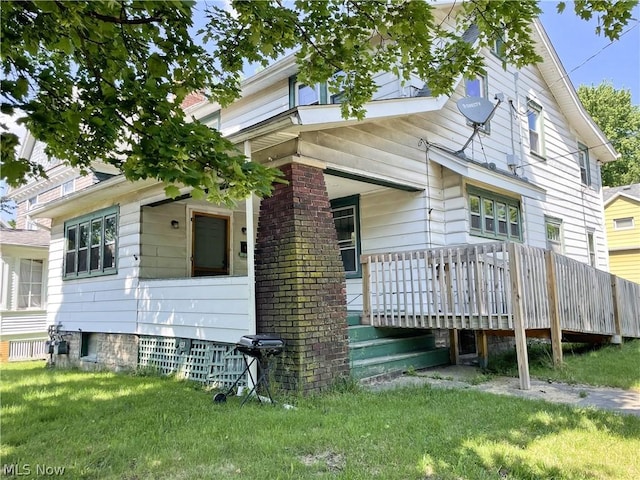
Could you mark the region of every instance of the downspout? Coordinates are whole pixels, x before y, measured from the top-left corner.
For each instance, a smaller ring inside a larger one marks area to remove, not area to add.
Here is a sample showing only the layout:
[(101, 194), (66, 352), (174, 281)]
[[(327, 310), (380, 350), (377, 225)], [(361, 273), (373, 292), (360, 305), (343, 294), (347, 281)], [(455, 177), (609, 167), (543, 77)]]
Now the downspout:
[[(514, 93), (516, 102), (515, 109), (517, 117), (519, 140), (519, 159), (520, 167), (522, 170), (522, 177), (525, 177), (524, 173), (524, 152), (523, 139), (522, 122), (520, 118), (520, 103), (518, 83), (519, 83), (519, 71), (515, 71), (513, 74), (514, 82)], [(527, 212), (526, 197), (522, 195), (521, 221), (522, 219), (522, 241), (526, 243), (525, 238), (529, 232), (527, 222), (528, 217)], [(513, 129), (512, 132), (512, 151), (514, 150), (513, 139)], [(514, 173), (516, 173), (518, 168), (517, 164), (514, 169)]]

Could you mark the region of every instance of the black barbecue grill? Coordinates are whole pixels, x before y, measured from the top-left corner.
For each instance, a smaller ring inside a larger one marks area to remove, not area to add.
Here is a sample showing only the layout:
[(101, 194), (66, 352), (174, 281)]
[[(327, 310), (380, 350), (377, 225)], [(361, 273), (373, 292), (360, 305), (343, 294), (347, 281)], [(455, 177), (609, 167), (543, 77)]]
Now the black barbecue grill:
[[(226, 393), (218, 393), (213, 397), (214, 402), (219, 403), (225, 402), (228, 395), (230, 395), (244, 376), (248, 373), (251, 381), (252, 387), (248, 394), (243, 398), (242, 405), (257, 391), (258, 387), (262, 385), (267, 393), (270, 403), (274, 402), (268, 385), (269, 357), (275, 356), (281, 354), (284, 349), (284, 342), (281, 338), (273, 336), (261, 334), (262, 335), (244, 335), (235, 345), (236, 350), (243, 354), (245, 368)], [(256, 362), (258, 366), (258, 378), (255, 382), (250, 368)], [(262, 403), (261, 395), (256, 395), (258, 401)]]

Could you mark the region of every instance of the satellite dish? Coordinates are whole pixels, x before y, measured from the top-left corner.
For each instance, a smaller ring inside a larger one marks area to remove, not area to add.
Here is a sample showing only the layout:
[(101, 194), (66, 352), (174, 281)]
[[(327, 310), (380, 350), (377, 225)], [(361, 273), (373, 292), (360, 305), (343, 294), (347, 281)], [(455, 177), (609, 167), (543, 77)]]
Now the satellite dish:
[(483, 125), (489, 120), (493, 113), (495, 105), (485, 98), (481, 97), (464, 97), (457, 101), (457, 106), (462, 115), (468, 120), (473, 123)]

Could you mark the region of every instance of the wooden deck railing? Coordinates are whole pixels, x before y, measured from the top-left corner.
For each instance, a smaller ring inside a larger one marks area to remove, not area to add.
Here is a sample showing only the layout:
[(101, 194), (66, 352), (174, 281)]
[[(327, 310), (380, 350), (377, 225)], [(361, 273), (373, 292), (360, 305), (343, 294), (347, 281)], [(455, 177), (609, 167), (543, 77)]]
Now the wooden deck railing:
[(397, 327), (492, 330), (514, 330), (514, 312), (520, 316), (525, 330), (553, 329), (590, 334), (640, 337), (640, 285), (633, 283), (564, 256), (539, 248), (509, 243), (489, 243), (485, 244), (402, 252), (365, 255), (361, 257), (363, 276), (364, 315), (372, 325)]

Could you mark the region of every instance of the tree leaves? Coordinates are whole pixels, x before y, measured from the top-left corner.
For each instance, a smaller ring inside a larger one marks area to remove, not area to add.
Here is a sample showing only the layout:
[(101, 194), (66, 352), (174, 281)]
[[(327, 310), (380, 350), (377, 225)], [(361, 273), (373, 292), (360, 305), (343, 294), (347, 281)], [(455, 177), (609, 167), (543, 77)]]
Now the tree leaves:
[[(405, 80), (415, 74), (426, 81), (434, 95), (450, 93), (456, 78), (461, 74), (472, 75), (483, 70), (481, 54), (463, 35), (472, 23), (477, 26), (479, 46), (489, 45), (499, 34), (505, 42), (506, 61), (518, 66), (538, 60), (531, 42), (530, 22), (539, 11), (536, 1), (475, 0), (436, 11), (428, 1), (300, 0), (294, 3), (277, 0), (255, 2), (231, 1), (227, 8), (211, 7), (207, 13), (210, 22), (199, 39), (190, 37), (195, 2), (138, 1), (132, 0), (52, 1), (3, 1), (0, 16), (2, 39), (0, 58), (2, 67), (1, 104), (2, 112), (24, 111), (23, 121), (35, 137), (47, 144), (47, 154), (82, 169), (98, 159), (118, 167), (129, 180), (155, 178), (165, 183), (171, 196), (185, 185), (211, 201), (230, 203), (251, 193), (269, 195), (274, 181), (278, 181), (278, 171), (250, 162), (215, 130), (185, 118), (181, 102), (191, 92), (206, 92), (210, 99), (224, 106), (238, 98), (243, 69), (248, 61), (265, 66), (277, 58), (298, 48), (299, 81), (309, 84), (328, 82), (329, 93), (341, 95), (343, 116), (361, 118), (377, 87), (373, 77), (380, 71), (394, 71)], [(576, 12), (584, 16), (592, 12), (600, 16), (603, 34), (617, 36), (630, 16), (631, 1), (607, 2), (575, 1)], [(40, 168), (16, 157), (14, 137), (2, 134), (2, 172), (11, 186), (23, 184), (29, 176), (45, 174)]]
[(616, 90), (611, 83), (604, 82), (597, 86), (579, 86), (577, 93), (585, 108), (599, 127), (611, 142), (613, 146), (621, 155), (620, 159), (602, 166), (602, 181), (605, 186), (619, 186), (640, 183), (640, 107), (632, 104), (630, 90)]

